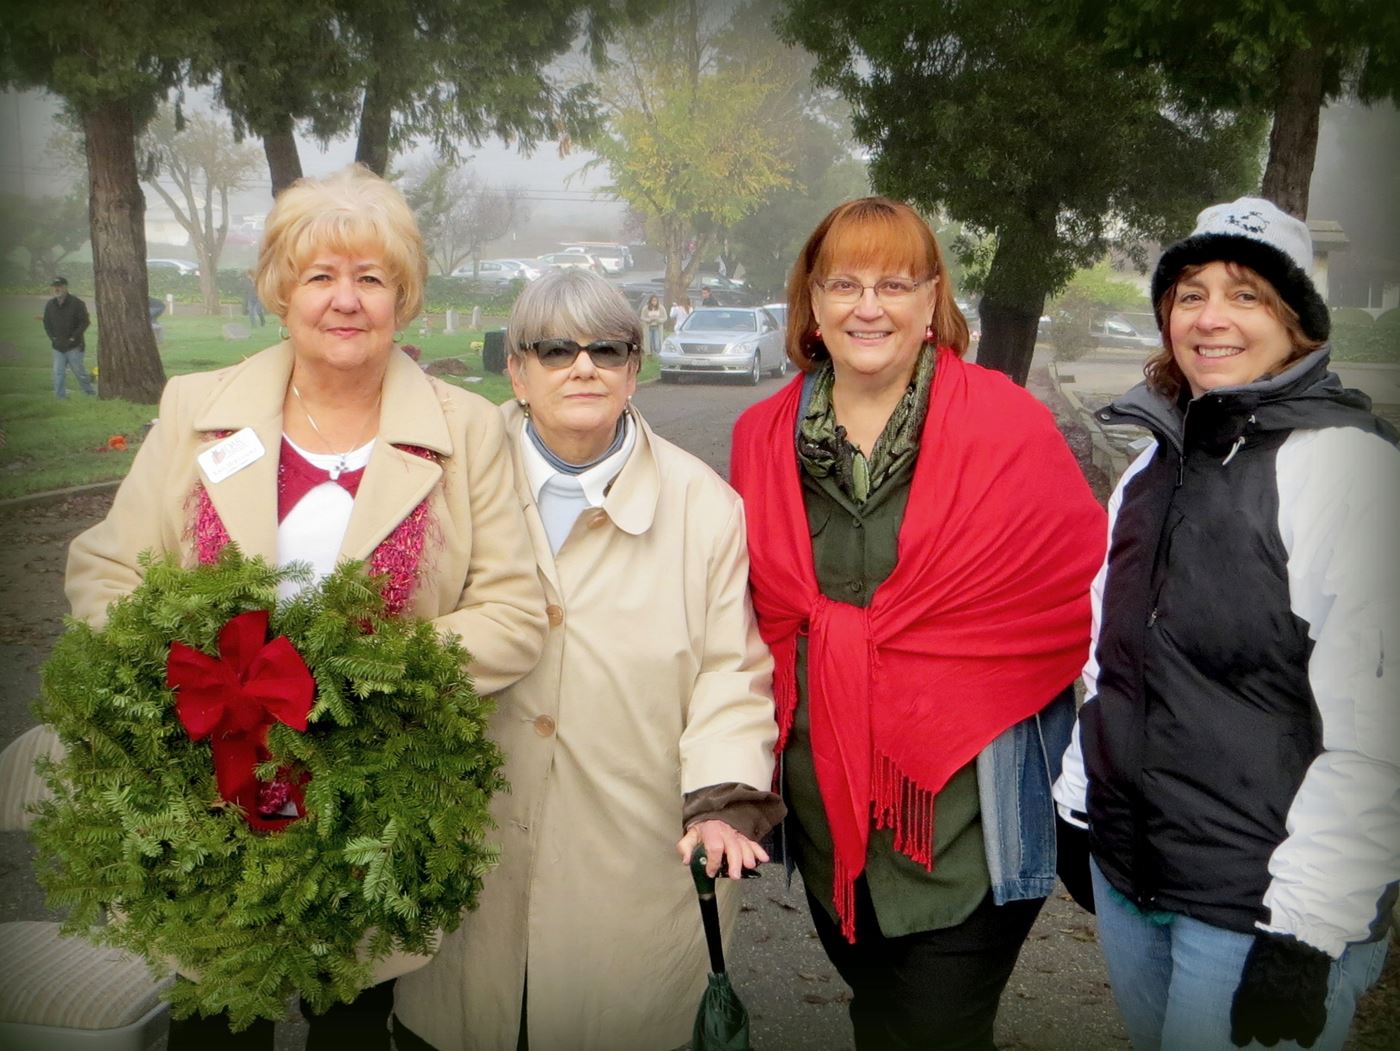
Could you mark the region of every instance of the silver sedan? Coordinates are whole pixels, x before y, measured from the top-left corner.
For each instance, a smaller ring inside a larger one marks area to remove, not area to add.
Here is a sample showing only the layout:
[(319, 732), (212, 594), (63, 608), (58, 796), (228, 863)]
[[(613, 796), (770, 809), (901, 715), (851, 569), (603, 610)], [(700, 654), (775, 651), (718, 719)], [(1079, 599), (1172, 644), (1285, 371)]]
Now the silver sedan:
[(685, 318), (673, 333), (663, 341), (660, 356), (661, 379), (667, 383), (684, 374), (741, 376), (751, 385), (757, 385), (764, 374), (786, 375), (790, 364), (785, 351), (783, 328), (768, 310), (760, 307), (718, 307), (697, 309)]

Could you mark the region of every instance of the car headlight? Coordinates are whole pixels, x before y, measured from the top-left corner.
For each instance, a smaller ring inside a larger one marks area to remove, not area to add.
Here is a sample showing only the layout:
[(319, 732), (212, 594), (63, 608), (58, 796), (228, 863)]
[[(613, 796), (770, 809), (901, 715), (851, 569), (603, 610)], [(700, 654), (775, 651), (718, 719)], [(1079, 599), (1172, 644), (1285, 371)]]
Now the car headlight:
[(680, 352), (680, 348), (674, 340), (668, 338), (663, 341), (662, 348), (662, 353), (669, 354), (676, 354)]
[(742, 341), (728, 344), (725, 348), (725, 353), (732, 355), (746, 354), (751, 352), (752, 347), (749, 343)]

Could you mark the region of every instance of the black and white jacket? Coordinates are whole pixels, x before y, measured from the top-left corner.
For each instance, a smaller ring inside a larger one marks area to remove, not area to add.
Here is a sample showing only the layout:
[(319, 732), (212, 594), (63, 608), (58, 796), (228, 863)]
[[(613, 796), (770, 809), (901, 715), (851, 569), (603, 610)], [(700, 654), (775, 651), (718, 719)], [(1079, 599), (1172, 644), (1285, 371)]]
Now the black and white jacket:
[(1206, 393), (1182, 407), (1139, 385), (1101, 414), (1102, 420), (1148, 426), (1156, 440), (1125, 472), (1109, 502), (1109, 554), (1093, 585), (1093, 645), (1084, 676), (1087, 699), (1054, 792), (1062, 817), (1089, 826), (1091, 851), (1111, 885), (1141, 907), (1179, 912), (1228, 929), (1285, 932), (1332, 955), (1382, 934), (1400, 875), (1400, 569), (1394, 542), (1400, 527), (1400, 460), (1394, 428), (1372, 416), (1366, 396), (1341, 387), (1324, 347), (1270, 380)]

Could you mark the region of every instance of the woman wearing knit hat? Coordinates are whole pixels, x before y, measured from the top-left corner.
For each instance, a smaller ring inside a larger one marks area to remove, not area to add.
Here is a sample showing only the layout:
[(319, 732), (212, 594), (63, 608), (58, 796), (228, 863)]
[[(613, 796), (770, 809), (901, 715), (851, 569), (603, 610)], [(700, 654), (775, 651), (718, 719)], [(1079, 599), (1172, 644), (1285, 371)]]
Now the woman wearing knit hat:
[(1400, 866), (1400, 702), (1393, 651), (1400, 636), (1400, 571), (1390, 549), (1400, 510), (1400, 460), (1395, 429), (1371, 414), (1366, 396), (1344, 388), (1328, 367), (1329, 315), (1310, 277), (1312, 244), (1305, 225), (1264, 200), (1246, 198), (1204, 210), (1192, 235), (1164, 252), (1152, 282), (1163, 349), (1146, 364), (1146, 380), (1101, 413), (1103, 421), (1146, 426), (1156, 440), (1126, 471), (1110, 501), (1110, 551), (1094, 585), (1094, 640), (1084, 679), (1088, 696), (1054, 793), (1062, 820), (1060, 872), (1083, 905), (1095, 909), (1111, 981), (1136, 1051), (1266, 1045), (1341, 1048), (1359, 998), (1379, 974)]

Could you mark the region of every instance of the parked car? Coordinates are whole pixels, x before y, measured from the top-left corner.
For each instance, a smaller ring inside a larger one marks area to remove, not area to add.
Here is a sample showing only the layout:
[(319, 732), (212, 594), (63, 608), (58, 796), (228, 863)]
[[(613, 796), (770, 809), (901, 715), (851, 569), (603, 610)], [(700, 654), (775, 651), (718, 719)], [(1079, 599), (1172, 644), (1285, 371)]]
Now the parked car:
[(590, 269), (599, 274), (605, 273), (605, 267), (594, 257), (584, 252), (559, 252), (539, 256), (536, 264), (545, 268), (581, 268)]
[(147, 260), (147, 270), (172, 270), (183, 276), (190, 276), (199, 277), (200, 271), (197, 264), (184, 260), (168, 258), (151, 258)]
[[(757, 306), (760, 298), (743, 284), (719, 279), (720, 284), (708, 279), (690, 286), (686, 292), (693, 308), (700, 305), (703, 290), (709, 288), (718, 306)], [(664, 281), (654, 279), (646, 281), (628, 283), (622, 286), (622, 291), (639, 309), (652, 294), (664, 297), (666, 289)]]
[(1155, 350), (1160, 346), (1160, 339), (1157, 333), (1147, 334), (1140, 333), (1131, 322), (1119, 315), (1112, 314), (1096, 320), (1090, 325), (1090, 334), (1097, 346), (1113, 348)]
[[(476, 265), (475, 281), (483, 288), (500, 288), (516, 280), (528, 281), (532, 279), (522, 265), (513, 260), (481, 260)], [(450, 276), (463, 279), (473, 279), (473, 264), (466, 263), (453, 270)], [(535, 277), (539, 277), (540, 270), (530, 268)]]
[(663, 341), (660, 357), (662, 382), (671, 382), (684, 374), (741, 376), (751, 385), (757, 385), (764, 374), (786, 375), (789, 365), (784, 346), (784, 329), (768, 310), (758, 307), (708, 307), (695, 310), (680, 323), (674, 333)]
[(619, 274), (630, 268), (630, 253), (625, 246), (600, 243), (572, 244), (562, 249), (564, 253), (590, 255), (599, 261), (607, 274)]
[(513, 259), (497, 259), (492, 261), (516, 267), (527, 281), (532, 281), (538, 278), (543, 272), (535, 260)]

